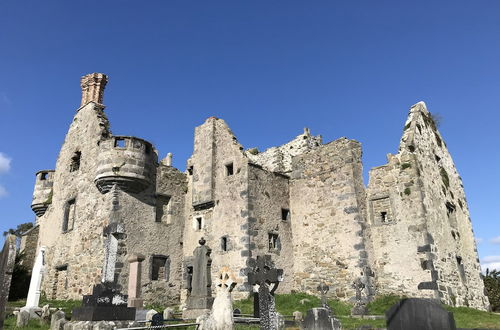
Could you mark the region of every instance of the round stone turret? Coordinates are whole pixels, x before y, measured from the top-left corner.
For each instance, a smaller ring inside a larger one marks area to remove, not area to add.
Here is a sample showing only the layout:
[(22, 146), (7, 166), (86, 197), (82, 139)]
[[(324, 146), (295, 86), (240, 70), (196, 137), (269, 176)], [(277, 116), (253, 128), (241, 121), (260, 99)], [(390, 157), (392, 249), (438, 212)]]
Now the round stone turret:
[(36, 173), (36, 180), (33, 194), (33, 198), (31, 206), (37, 217), (42, 216), (52, 202), (52, 196), (53, 192), (52, 188), (53, 186), (54, 170), (43, 170)]
[(142, 191), (155, 182), (157, 162), (157, 155), (151, 143), (139, 138), (127, 136), (114, 136), (100, 142), (100, 152), (98, 158), (97, 174), (94, 181), (101, 193), (105, 193), (109, 191), (114, 184), (124, 191), (135, 193)]

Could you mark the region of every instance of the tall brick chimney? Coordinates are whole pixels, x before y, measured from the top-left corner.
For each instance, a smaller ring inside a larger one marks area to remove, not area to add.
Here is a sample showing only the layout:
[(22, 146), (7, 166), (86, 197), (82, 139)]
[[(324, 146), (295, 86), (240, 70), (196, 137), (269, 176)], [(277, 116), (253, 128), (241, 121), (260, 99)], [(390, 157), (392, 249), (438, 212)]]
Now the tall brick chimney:
[(104, 94), (104, 90), (107, 83), (108, 79), (107, 75), (100, 73), (93, 73), (83, 76), (81, 79), (82, 98), (81, 102), (81, 106), (85, 105), (89, 102), (94, 102), (102, 104)]

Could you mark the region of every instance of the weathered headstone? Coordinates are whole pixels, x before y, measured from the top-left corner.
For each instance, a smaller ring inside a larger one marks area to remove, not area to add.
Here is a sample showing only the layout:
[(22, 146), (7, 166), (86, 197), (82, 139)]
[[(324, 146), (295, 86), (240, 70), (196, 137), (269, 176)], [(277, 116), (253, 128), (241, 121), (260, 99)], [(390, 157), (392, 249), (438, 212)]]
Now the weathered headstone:
[(143, 300), (141, 297), (141, 265), (145, 258), (142, 254), (133, 254), (128, 258), (129, 266), (130, 264), (129, 271), (128, 294), (128, 307), (143, 308)]
[(254, 316), (260, 319), (260, 329), (273, 330), (278, 329), (278, 324), (277, 315), (273, 294), (282, 278), (283, 273), (283, 269), (276, 269), (270, 255), (265, 255), (263, 256), (257, 256), (255, 264), (251, 265), (253, 270), (248, 274), (248, 281), (253, 286), (258, 286), (258, 295), (254, 294)]
[(0, 255), (0, 329), (2, 329), (5, 316), (5, 310), (9, 294), (11, 282), (12, 274), (15, 262), (16, 250), (16, 237), (13, 235), (8, 235), (5, 240), (4, 246)]
[(333, 316), (332, 310), (328, 304), (326, 295), (329, 291), (329, 287), (323, 280), (317, 288), (321, 296), (321, 307), (309, 309), (302, 323), (302, 329), (326, 330), (341, 329), (340, 321)]
[(152, 321), (154, 315), (158, 313), (155, 309), (151, 309), (147, 311), (145, 319), (147, 321)]
[[(64, 321), (66, 321), (65, 317), (65, 313), (61, 310), (57, 310), (59, 311), (54, 312), (51, 317), (50, 328), (52, 330), (60, 330), (60, 326), (61, 322), (64, 326)], [(60, 320), (64, 320), (60, 322), (59, 323)]]
[(340, 322), (336, 318), (332, 316), (329, 308), (321, 307), (317, 308), (313, 308), (308, 311), (302, 325), (302, 329), (313, 330), (340, 330), (341, 326)]
[(167, 307), (163, 312), (163, 316), (164, 320), (171, 320), (175, 318), (174, 309), (170, 307)]
[(50, 324), (51, 318), (50, 306), (47, 304), (43, 306), (41, 311), (40, 322), (42, 324)]
[(201, 323), (199, 329), (202, 330), (231, 330), (234, 328), (234, 324), (232, 304), (231, 293), (236, 284), (236, 277), (230, 270), (228, 267), (223, 267), (220, 272), (217, 280), (216, 289), (216, 296), (210, 314), (202, 316), (197, 319)]
[(27, 326), (30, 319), (30, 315), (29, 311), (25, 310), (21, 310), (17, 315), (17, 319), (16, 324), (17, 327), (25, 327)]
[(352, 316), (353, 315), (366, 315), (368, 312), (366, 305), (366, 301), (364, 300), (362, 296), (362, 292), (365, 288), (365, 284), (362, 282), (360, 278), (358, 278), (353, 282), (352, 287), (355, 289), (356, 293), (355, 299), (355, 303), (351, 311)]
[(456, 328), (453, 313), (447, 311), (442, 307), (440, 303), (435, 300), (418, 298), (410, 298), (406, 299), (403, 299), (394, 305), (385, 313), (388, 330), (430, 330), (434, 329), (447, 330), (455, 330)]
[(183, 313), (183, 317), (186, 319), (195, 319), (199, 316), (207, 313), (211, 309), (214, 299), (211, 295), (211, 265), (212, 261), (210, 257), (211, 249), (205, 245), (206, 242), (203, 237), (199, 241), (200, 246), (194, 249), (193, 256), (192, 275), (191, 282), (187, 285), (190, 289), (190, 293), (187, 300), (187, 308)]

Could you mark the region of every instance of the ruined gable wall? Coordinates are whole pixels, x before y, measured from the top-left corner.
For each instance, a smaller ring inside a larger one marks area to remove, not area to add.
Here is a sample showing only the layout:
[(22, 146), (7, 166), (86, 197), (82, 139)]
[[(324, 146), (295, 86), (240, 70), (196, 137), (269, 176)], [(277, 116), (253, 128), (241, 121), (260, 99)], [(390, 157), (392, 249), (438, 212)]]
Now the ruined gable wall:
[(292, 231), (294, 239), (294, 289), (317, 295), (317, 286), (323, 279), (334, 289), (329, 292), (329, 296), (347, 300), (355, 295), (351, 286), (354, 280), (361, 276), (367, 263), (367, 255), (363, 238), (364, 214), (364, 205), (359, 203), (364, 197), (361, 168), (361, 145), (355, 141), (342, 138), (302, 155), (293, 158), (293, 170), (290, 181), (290, 198)]
[(437, 129), (433, 120), (424, 103), (420, 102), (411, 108), (410, 113), (400, 147), (400, 153), (407, 149), (414, 154), (418, 162), (418, 168), (424, 192), (423, 199), (423, 204), (425, 208), (428, 231), (431, 235), (430, 248), (434, 255), (433, 264), (437, 273), (437, 286), (439, 297), (445, 302), (451, 305), (468, 306), (481, 309), (485, 309), (488, 305), (487, 299), (484, 295), (484, 288), (480, 273), (480, 266), (469, 212), (461, 179), (441, 135)]
[(367, 239), (370, 243), (370, 260), (374, 274), (375, 294), (391, 294), (435, 298), (435, 292), (432, 284), (433, 270), (426, 260), (431, 260), (425, 247), (427, 243), (427, 230), (424, 210), (422, 206), (422, 190), (416, 172), (417, 164), (411, 156), (406, 154), (400, 157), (390, 156), (388, 164), (371, 170), (367, 192), (368, 226), (366, 232)]
[[(212, 280), (223, 266), (227, 266), (238, 274), (237, 279), (239, 285), (233, 295), (236, 299), (248, 296), (248, 288), (246, 284), (246, 263), (249, 253), (248, 220), (248, 168), (247, 159), (242, 152), (243, 148), (237, 141), (234, 135), (223, 120), (211, 117), (202, 125), (196, 128), (194, 152), (188, 163), (188, 168), (193, 165), (193, 174), (188, 176), (188, 192), (186, 196), (186, 224), (184, 230), (184, 256), (187, 261), (192, 255), (201, 237), (205, 238), (207, 246), (212, 249)], [(228, 251), (222, 251), (221, 237), (227, 237)], [(227, 166), (232, 163), (233, 175), (227, 175)], [(197, 229), (197, 218), (202, 218), (202, 230)], [(186, 290), (182, 291), (183, 296), (181, 300), (185, 300)]]
[(322, 138), (320, 135), (316, 136), (311, 136), (309, 129), (305, 128), (303, 133), (291, 141), (280, 146), (270, 148), (261, 153), (255, 153), (256, 149), (247, 150), (245, 154), (249, 158), (251, 162), (259, 165), (269, 171), (274, 172), (288, 173), (292, 171), (292, 159), (293, 157), (318, 147), (322, 144)]
[[(398, 154), (389, 156), (388, 164), (374, 169), (370, 173), (370, 181), (368, 189), (368, 202), (370, 225), (367, 231), (373, 247), (373, 263), (378, 293), (402, 293), (412, 296), (440, 298), (443, 302), (453, 305), (467, 305), (482, 309), (488, 304), (483, 294), (483, 285), (479, 275), (479, 263), (463, 189), (457, 171), (442, 139), (424, 103), (420, 102), (411, 108), (405, 127)], [(381, 222), (381, 214), (384, 210), (389, 218)]]
[[(52, 202), (43, 216), (39, 217), (40, 231), (40, 238), (37, 246), (47, 246), (46, 258), (47, 264), (42, 289), (48, 298), (67, 299), (81, 299), (82, 295), (91, 293), (92, 286), (100, 280), (103, 261), (103, 251), (102, 230), (105, 225), (108, 213), (104, 196), (100, 194), (94, 183), (94, 179), (97, 165), (96, 161), (99, 151), (98, 142), (105, 136), (109, 136), (108, 123), (103, 111), (103, 106), (90, 102), (78, 110), (71, 124), (59, 154), (54, 175)], [(75, 198), (75, 208), (74, 223), (70, 224), (66, 233), (62, 229), (64, 216), (68, 200)], [(81, 151), (80, 169), (71, 172), (70, 167), (76, 151)]]
[[(292, 217), (290, 217), (286, 220), (282, 220), (282, 209), (290, 210), (289, 195), (289, 179), (287, 176), (269, 172), (255, 165), (249, 167), (249, 218), (251, 242), (252, 246), (251, 256), (254, 258), (259, 255), (263, 255), (267, 254), (271, 255), (276, 267), (284, 270), (284, 281), (279, 284), (277, 293), (289, 293), (293, 287), (293, 246), (291, 226)], [(269, 248), (269, 234), (277, 234), (279, 239), (278, 244), (278, 249)]]

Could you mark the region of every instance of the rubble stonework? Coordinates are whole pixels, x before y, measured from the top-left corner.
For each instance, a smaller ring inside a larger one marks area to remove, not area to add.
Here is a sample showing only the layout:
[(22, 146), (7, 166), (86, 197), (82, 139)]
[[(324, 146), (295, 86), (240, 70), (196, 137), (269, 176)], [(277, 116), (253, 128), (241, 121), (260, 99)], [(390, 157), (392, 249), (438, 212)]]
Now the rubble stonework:
[[(123, 291), (128, 287), (130, 255), (144, 255), (141, 270), (141, 295), (146, 304), (185, 304), (190, 293), (188, 284), (193, 275), (193, 252), (202, 236), (211, 250), (211, 273), (214, 278), (225, 266), (235, 271), (236, 289), (232, 296), (236, 299), (246, 298), (253, 291), (248, 276), (257, 255), (271, 254), (274, 264), (285, 272), (277, 293), (300, 291), (317, 294), (317, 286), (326, 280), (331, 286), (327, 297), (354, 301), (357, 297), (367, 302), (377, 294), (402, 294), (413, 297), (437, 298), (449, 304), (487, 309), (489, 304), (484, 294), (476, 248), (462, 183), (444, 142), (423, 102), (411, 107), (397, 155), (388, 155), (388, 164), (371, 169), (368, 187), (363, 184), (360, 142), (344, 138), (327, 143), (307, 130), (289, 143), (260, 152), (254, 148), (245, 150), (222, 119), (211, 117), (195, 129), (193, 153), (184, 172), (172, 167), (171, 155), (159, 162), (153, 144), (139, 138), (112, 134), (104, 111), (103, 94), (108, 78), (101, 73), (82, 77), (82, 103), (72, 121), (53, 171), (45, 170), (37, 174), (32, 207), (37, 216), (38, 248), (46, 247), (46, 268), (41, 289), (49, 299), (78, 299), (91, 293), (93, 286), (101, 281), (105, 260), (104, 241), (113, 242), (113, 267), (107, 269), (106, 278), (114, 278)], [(102, 232), (112, 223), (119, 224), (114, 232)], [(356, 280), (363, 284), (358, 293), (352, 285)]]

